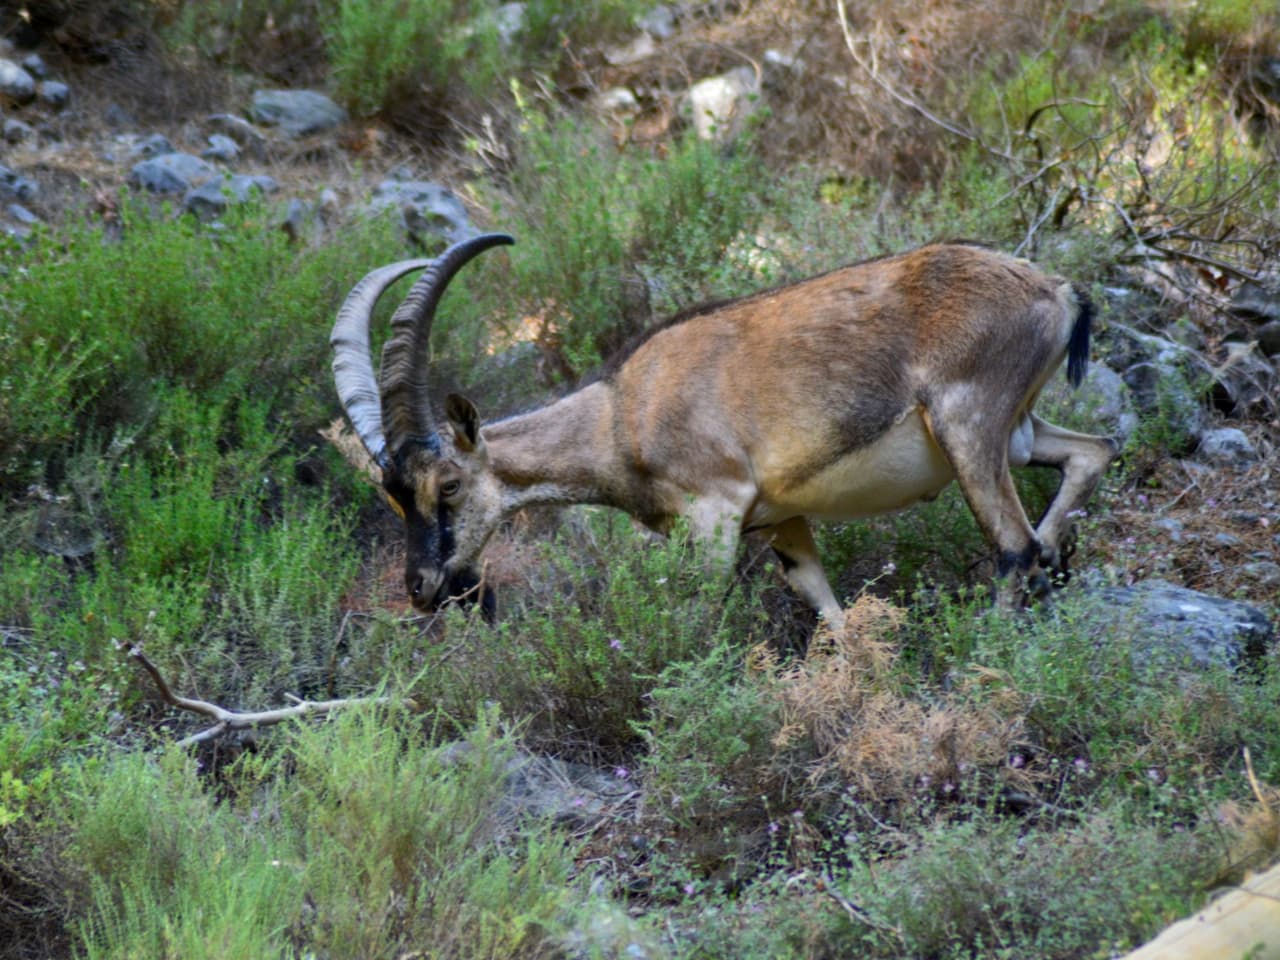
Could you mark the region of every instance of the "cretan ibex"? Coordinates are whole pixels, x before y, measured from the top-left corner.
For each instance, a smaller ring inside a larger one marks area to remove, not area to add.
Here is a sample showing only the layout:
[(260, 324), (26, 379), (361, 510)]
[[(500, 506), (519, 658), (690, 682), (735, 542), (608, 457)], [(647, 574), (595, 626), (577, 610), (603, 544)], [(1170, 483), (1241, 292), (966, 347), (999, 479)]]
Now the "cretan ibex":
[[(528, 505), (590, 503), (620, 508), (660, 532), (683, 516), (696, 537), (710, 544), (713, 556), (730, 562), (742, 532), (757, 531), (768, 537), (793, 588), (833, 624), (844, 617), (819, 561), (808, 518), (851, 519), (889, 512), (935, 496), (955, 478), (995, 555), (1004, 600), (1047, 589), (1049, 573), (1064, 573), (1075, 542), (1070, 518), (1089, 498), (1118, 450), (1114, 440), (1062, 430), (1031, 413), (1038, 394), (1065, 357), (1070, 382), (1078, 386), (1086, 370), (1093, 307), (1084, 292), (1025, 261), (973, 244), (939, 244), (849, 266), (751, 296), (689, 310), (653, 331), (598, 380), (542, 408), (484, 425), (472, 401), (453, 393), (445, 400), (443, 425), (433, 413), (428, 380), (428, 339), (436, 306), (452, 276), (482, 250), (514, 240), (490, 233), (455, 245), (436, 259), (407, 260), (376, 269), (352, 288), (332, 332), (336, 389), (355, 431), (380, 469), (384, 494), (406, 521), (406, 586), (415, 607), (425, 611), (480, 589), (489, 612), (493, 601), (474, 570), (481, 550), (501, 520)], [(1059, 490), (1035, 528), (1016, 495), (1010, 465), (1052, 466), (1062, 473)], [(378, 297), (398, 278), (424, 270), (396, 312), (375, 380), (369, 344), (369, 322)]]

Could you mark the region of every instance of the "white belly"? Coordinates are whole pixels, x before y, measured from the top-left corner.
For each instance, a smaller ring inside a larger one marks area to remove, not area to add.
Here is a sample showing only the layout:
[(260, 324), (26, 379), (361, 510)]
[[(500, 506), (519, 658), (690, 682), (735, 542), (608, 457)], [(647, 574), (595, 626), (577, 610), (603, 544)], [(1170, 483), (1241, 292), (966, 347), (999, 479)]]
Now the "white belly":
[(765, 526), (799, 515), (836, 520), (856, 519), (898, 510), (919, 501), (935, 497), (954, 477), (950, 463), (929, 433), (918, 410), (912, 410), (872, 444), (848, 454), (800, 484), (787, 486), (776, 493), (764, 491), (748, 515), (746, 526)]

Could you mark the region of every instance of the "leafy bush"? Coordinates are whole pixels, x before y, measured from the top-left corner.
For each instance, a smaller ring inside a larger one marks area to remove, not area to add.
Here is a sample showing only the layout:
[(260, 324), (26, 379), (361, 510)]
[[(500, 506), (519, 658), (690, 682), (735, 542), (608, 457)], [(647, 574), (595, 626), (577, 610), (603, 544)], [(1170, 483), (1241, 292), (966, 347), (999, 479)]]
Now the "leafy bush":
[(284, 750), (268, 761), (246, 758), (235, 778), (241, 791), (233, 803), (221, 803), (201, 784), (193, 760), (171, 750), (158, 761), (139, 753), (84, 765), (74, 775), (62, 821), (71, 838), (63, 868), (77, 893), (88, 898), (90, 908), (79, 931), (85, 956), (283, 957), (318, 951), (329, 957), (395, 957), (428, 943), (433, 955), (457, 957), (533, 957), (549, 955), (548, 934), (557, 930), (571, 902), (567, 887), (572, 851), (533, 824), (524, 825), (521, 839), (509, 839), (499, 806), (513, 743), (484, 720), (472, 727), (466, 750), (423, 747), (419, 727), (409, 717), (353, 710), (318, 729), (295, 728)]
[[(682, 531), (655, 545), (636, 533), (624, 517), (594, 510), (586, 516), (583, 534), (564, 533), (554, 542), (538, 546), (537, 575), (521, 594), (511, 590), (513, 606), (495, 626), (455, 613), (447, 617), (445, 654), (411, 675), (415, 699), (438, 704), (448, 714), (464, 718), (485, 702), (498, 702), (506, 714), (521, 719), (527, 740), (562, 751), (587, 742), (622, 761), (639, 737), (633, 725), (648, 715), (650, 694), (663, 671), (673, 663), (701, 660), (720, 643), (745, 643), (759, 623), (758, 609), (737, 589), (706, 572), (696, 548)], [(418, 644), (416, 634), (405, 637), (388, 624), (376, 625), (361, 645), (383, 648), (388, 643)]]
[[(660, 155), (620, 149), (583, 121), (539, 113), (535, 105), (525, 103), (521, 138), (508, 189), (493, 199), (501, 224), (524, 241), (512, 249), (510, 283), (501, 287), (508, 301), (522, 304), (525, 318), (513, 317), (506, 336), (531, 338), (543, 351), (556, 377), (571, 380), (590, 370), (655, 318), (681, 305), (716, 295), (742, 293), (750, 275), (725, 276), (724, 254), (732, 242), (756, 223), (767, 179), (748, 147), (727, 154), (690, 135)], [(534, 329), (520, 331), (522, 321)]]
[(1091, 818), (1076, 826), (1029, 830), (1015, 822), (979, 817), (966, 823), (948, 824), (923, 833), (891, 865), (858, 858), (838, 882), (843, 894), (863, 908), (871, 923), (834, 940), (866, 956), (1015, 957), (1072, 958), (1095, 955), (1100, 943), (1110, 952), (1132, 947), (1194, 906), (1199, 892), (1191, 879), (1205, 850), (1202, 839), (1188, 833), (1169, 837), (1149, 826), (1106, 818)]
[(74, 441), (96, 436), (111, 437), (163, 414), (171, 401), (225, 412), (227, 427), (239, 426), (237, 404), (248, 399), (269, 408), (276, 423), (290, 423), (293, 411), (305, 411), (309, 390), (328, 383), (326, 329), (339, 298), (370, 264), (392, 258), (394, 246), (385, 223), (349, 227), (342, 243), (315, 249), (294, 249), (281, 231), (262, 228), (260, 211), (249, 209), (228, 216), (225, 229), (212, 233), (188, 217), (173, 220), (149, 215), (127, 202), (122, 209), (122, 237), (113, 239), (102, 224), (85, 223), (42, 236), (34, 248), (0, 276), (0, 310), (5, 332), (0, 339), (0, 363), (12, 388), (0, 392), (0, 490), (12, 491), (36, 480), (57, 479), (63, 465), (46, 462), (64, 455)]
[[(672, 663), (662, 670), (649, 697), (653, 705), (647, 717), (634, 723), (645, 739), (645, 783), (651, 798), (651, 814), (656, 820), (715, 835), (709, 824), (719, 824), (729, 830), (747, 831), (747, 822), (767, 812), (760, 801), (779, 793), (781, 764), (775, 769), (773, 743), (782, 726), (780, 705), (758, 678), (745, 670), (744, 650), (736, 641), (733, 646), (719, 645), (697, 657)], [(743, 818), (744, 808), (753, 815)]]

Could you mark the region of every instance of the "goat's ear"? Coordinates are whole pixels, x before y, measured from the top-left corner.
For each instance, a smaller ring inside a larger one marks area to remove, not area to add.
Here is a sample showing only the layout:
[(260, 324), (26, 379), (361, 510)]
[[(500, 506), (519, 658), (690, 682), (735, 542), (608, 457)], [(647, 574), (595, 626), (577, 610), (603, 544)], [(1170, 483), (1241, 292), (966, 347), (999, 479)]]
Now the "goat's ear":
[(470, 400), (458, 394), (449, 394), (446, 399), (445, 408), (446, 417), (453, 430), (456, 442), (461, 450), (468, 453), (473, 452), (481, 445), (480, 430), (480, 418), (477, 408)]

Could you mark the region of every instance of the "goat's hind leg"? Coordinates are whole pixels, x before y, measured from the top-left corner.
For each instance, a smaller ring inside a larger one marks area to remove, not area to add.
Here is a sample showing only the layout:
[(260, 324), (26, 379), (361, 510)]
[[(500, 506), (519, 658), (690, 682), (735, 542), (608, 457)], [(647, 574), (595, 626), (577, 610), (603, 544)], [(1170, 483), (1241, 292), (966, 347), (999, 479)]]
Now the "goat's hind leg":
[(1094, 493), (1108, 467), (1118, 454), (1119, 447), (1114, 439), (1075, 432), (1057, 426), (1032, 415), (1033, 439), (1029, 464), (1052, 467), (1061, 473), (1061, 484), (1037, 525), (1036, 532), (1042, 546), (1041, 562), (1060, 584), (1069, 578), (1068, 562), (1075, 549), (1076, 534), (1073, 519)]
[[(950, 463), (962, 492), (986, 540), (996, 552), (997, 603), (1005, 607), (1018, 607), (1025, 595), (1039, 596), (1049, 592), (1049, 582), (1040, 567), (1041, 543), (1027, 516), (1017, 493), (1009, 467), (1009, 428), (993, 432), (988, 425), (1001, 416), (999, 411), (975, 411), (961, 396), (949, 410), (944, 404), (935, 411), (926, 411), (926, 425)], [(1005, 417), (1011, 424), (1014, 418), (1010, 411)]]
[(798, 515), (763, 531), (783, 567), (784, 574), (791, 587), (816, 610), (827, 624), (838, 630), (844, 623), (844, 612), (836, 598), (823, 569), (819, 553), (806, 518)]

